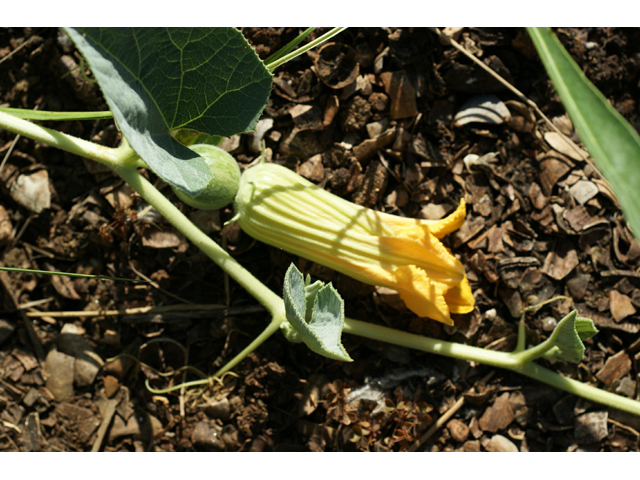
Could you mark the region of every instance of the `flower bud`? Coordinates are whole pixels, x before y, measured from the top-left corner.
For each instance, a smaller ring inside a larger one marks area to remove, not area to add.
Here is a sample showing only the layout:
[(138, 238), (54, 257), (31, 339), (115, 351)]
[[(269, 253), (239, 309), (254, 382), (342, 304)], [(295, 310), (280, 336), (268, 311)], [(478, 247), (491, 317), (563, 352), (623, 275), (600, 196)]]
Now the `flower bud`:
[(336, 270), (368, 284), (384, 286), (398, 291), (408, 308), (421, 317), (427, 317), (452, 325), (450, 313), (467, 313), (473, 310), (474, 300), (462, 265), (440, 241), (442, 237), (460, 227), (465, 218), (465, 205), (463, 199), (455, 212), (440, 221), (419, 220), (399, 217), (353, 204), (322, 189), (286, 168), (275, 164), (263, 163), (246, 170), (242, 176), (234, 206), (238, 223), (243, 230), (256, 239)]

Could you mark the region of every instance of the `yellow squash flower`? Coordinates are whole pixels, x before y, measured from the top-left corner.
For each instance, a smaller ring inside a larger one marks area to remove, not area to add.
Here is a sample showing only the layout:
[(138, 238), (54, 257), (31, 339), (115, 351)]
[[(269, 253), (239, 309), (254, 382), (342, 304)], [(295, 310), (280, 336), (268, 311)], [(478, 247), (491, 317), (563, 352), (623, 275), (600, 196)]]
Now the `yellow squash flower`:
[(440, 241), (443, 236), (459, 228), (466, 217), (464, 199), (455, 211), (443, 220), (435, 221), (404, 218), (376, 211), (351, 203), (320, 188), (288, 169), (275, 164), (263, 163), (244, 171), (235, 201), (235, 218), (246, 233), (263, 242), (331, 268), (368, 284), (384, 286), (396, 290), (409, 309), (421, 317), (428, 317), (446, 324), (453, 324), (450, 313), (467, 313), (473, 310), (474, 300), (462, 265)]

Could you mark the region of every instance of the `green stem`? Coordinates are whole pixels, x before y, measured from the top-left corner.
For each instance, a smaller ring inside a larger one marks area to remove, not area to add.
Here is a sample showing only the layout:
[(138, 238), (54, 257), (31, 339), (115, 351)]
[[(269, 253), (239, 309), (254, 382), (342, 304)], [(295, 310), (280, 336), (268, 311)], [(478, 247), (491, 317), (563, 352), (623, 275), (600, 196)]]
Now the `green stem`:
[(393, 329), (346, 318), (343, 332), (388, 343), (458, 359), (477, 362), (497, 367), (508, 369), (548, 384), (554, 387), (599, 403), (640, 416), (640, 402), (605, 391), (569, 378), (564, 377), (530, 361), (525, 363), (525, 356), (518, 353), (497, 352), (476, 347), (434, 339)]
[(332, 29), (328, 32), (314, 40), (294, 51), (277, 59), (277, 60), (266, 65), (267, 69), (272, 72), (275, 68), (312, 49), (321, 44), (346, 29), (348, 27), (337, 27)]
[(274, 318), (284, 318), (284, 305), (282, 299), (257, 279), (234, 259), (213, 240), (198, 228), (143, 176), (135, 168), (122, 168), (116, 172), (146, 201), (153, 207), (178, 230), (234, 279), (265, 307), (271, 313)]
[(26, 137), (83, 157), (102, 163), (116, 170), (129, 165), (132, 159), (137, 155), (125, 141), (122, 146), (116, 149), (107, 147), (29, 122), (6, 113), (0, 111), (0, 127)]
[[(40, 126), (4, 113), (0, 111), (0, 127), (27, 137), (96, 161), (112, 168), (151, 205), (173, 225), (269, 310), (273, 317), (266, 329), (241, 352), (213, 376), (219, 376), (229, 371), (277, 331), (285, 318), (283, 301), (236, 261), (216, 243), (195, 226), (165, 197), (136, 170), (142, 164), (127, 143), (116, 149), (105, 147)], [(454, 358), (477, 362), (514, 371), (578, 396), (640, 416), (640, 402), (635, 401), (559, 375), (531, 361), (549, 348), (545, 343), (533, 348), (515, 353), (498, 352), (471, 346), (434, 339), (346, 318), (343, 331), (358, 336)], [(198, 380), (186, 385), (202, 385), (210, 380)], [(525, 332), (522, 324), (520, 336)]]

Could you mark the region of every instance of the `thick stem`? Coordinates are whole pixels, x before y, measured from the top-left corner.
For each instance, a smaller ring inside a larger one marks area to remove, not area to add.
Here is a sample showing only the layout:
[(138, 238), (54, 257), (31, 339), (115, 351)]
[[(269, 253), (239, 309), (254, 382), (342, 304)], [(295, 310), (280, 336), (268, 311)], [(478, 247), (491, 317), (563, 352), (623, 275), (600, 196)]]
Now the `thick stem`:
[(21, 119), (6, 113), (0, 111), (0, 127), (26, 137), (83, 157), (90, 159), (116, 169), (126, 166), (130, 160), (135, 156), (135, 152), (125, 143), (121, 147), (116, 149), (103, 146), (35, 124), (29, 121)]
[(533, 362), (529, 362), (519, 367), (504, 367), (575, 395), (580, 396), (594, 402), (621, 410), (635, 415), (640, 416), (640, 402), (615, 394), (570, 378), (564, 377), (541, 366)]
[(343, 332), (388, 343), (454, 358), (470, 361), (474, 361), (485, 364), (503, 368), (509, 368), (518, 366), (512, 353), (494, 351), (462, 344), (444, 341), (368, 323), (352, 319), (346, 317)]

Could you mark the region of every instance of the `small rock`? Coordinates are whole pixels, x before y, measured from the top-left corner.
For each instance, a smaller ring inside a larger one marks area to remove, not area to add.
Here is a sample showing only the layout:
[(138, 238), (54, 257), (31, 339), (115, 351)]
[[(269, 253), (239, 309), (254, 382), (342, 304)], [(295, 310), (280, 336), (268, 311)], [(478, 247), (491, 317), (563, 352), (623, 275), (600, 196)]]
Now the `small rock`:
[(599, 193), (599, 189), (593, 182), (586, 180), (580, 180), (571, 187), (570, 186), (569, 191), (580, 205), (583, 205), (593, 198)]
[(480, 428), (484, 431), (488, 431), (493, 433), (505, 428), (512, 422), (515, 417), (515, 415), (509, 402), (509, 393), (505, 392), (497, 398), (492, 406), (486, 409), (479, 421)]
[(74, 357), (65, 354), (54, 349), (49, 352), (46, 358), (45, 365), (45, 370), (47, 374), (46, 387), (58, 402), (69, 398), (74, 395), (74, 390), (73, 386), (75, 371), (75, 361)]
[(370, 123), (366, 125), (366, 129), (370, 139), (375, 139), (381, 135), (389, 126), (389, 119), (386, 117), (379, 121)]
[(501, 435), (494, 435), (486, 446), (486, 450), (490, 452), (519, 452), (519, 451), (515, 444), (505, 437)]
[(16, 328), (14, 324), (6, 320), (0, 319), (0, 346), (7, 340), (11, 337)]
[(599, 442), (608, 436), (607, 420), (608, 416), (608, 411), (598, 411), (594, 412), (586, 413), (576, 418), (574, 425), (574, 438), (577, 443), (582, 444), (594, 443)]
[(192, 443), (219, 451), (224, 451), (225, 447), (224, 441), (220, 438), (217, 430), (210, 427), (209, 423), (205, 421), (202, 421), (197, 424), (192, 433), (191, 438)]
[(623, 378), (617, 388), (616, 386), (615, 392), (621, 395), (631, 398), (635, 398), (636, 388), (636, 382), (627, 376)]
[(322, 155), (318, 154), (310, 158), (298, 167), (298, 174), (304, 177), (313, 182), (319, 182), (324, 179), (324, 167), (322, 161)]
[(620, 293), (616, 290), (611, 290), (609, 293), (610, 310), (616, 322), (620, 322), (629, 316), (635, 314), (636, 310), (633, 305), (631, 298), (626, 295)]
[(12, 199), (22, 206), (35, 213), (39, 213), (46, 209), (50, 208), (51, 200), (51, 196), (48, 172), (44, 169), (33, 173), (20, 175), (10, 187), (10, 195)]
[(225, 446), (225, 450), (230, 451), (236, 451), (240, 448), (241, 444), (239, 440), (238, 430), (234, 425), (228, 424), (223, 427), (220, 435)]
[(465, 442), (462, 447), (462, 451), (465, 452), (480, 452), (480, 442), (477, 440), (472, 440)]
[(59, 349), (63, 352), (76, 358), (75, 367), (75, 381), (77, 386), (87, 386), (92, 384), (96, 377), (98, 372), (104, 363), (97, 353), (90, 347), (82, 335), (84, 332), (73, 324), (69, 323), (64, 325), (58, 338), (57, 342)]
[(468, 437), (469, 433), (469, 428), (466, 424), (459, 420), (455, 419), (449, 421), (447, 425), (447, 429), (448, 429), (452, 439), (458, 442), (462, 443), (466, 441)]
[(224, 421), (229, 420), (231, 412), (230, 401), (225, 397), (219, 400), (212, 400), (205, 406), (205, 411), (210, 417), (214, 418), (218, 418)]

